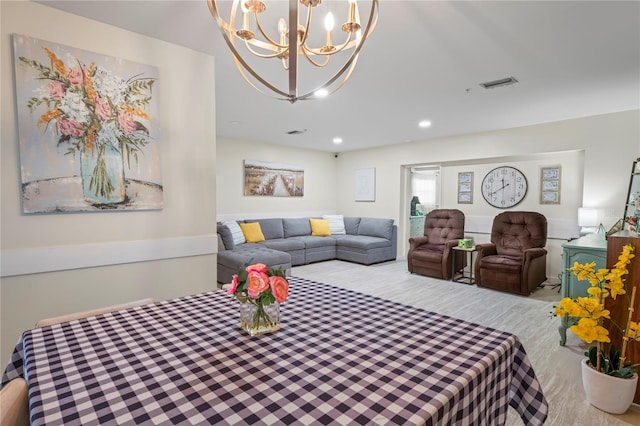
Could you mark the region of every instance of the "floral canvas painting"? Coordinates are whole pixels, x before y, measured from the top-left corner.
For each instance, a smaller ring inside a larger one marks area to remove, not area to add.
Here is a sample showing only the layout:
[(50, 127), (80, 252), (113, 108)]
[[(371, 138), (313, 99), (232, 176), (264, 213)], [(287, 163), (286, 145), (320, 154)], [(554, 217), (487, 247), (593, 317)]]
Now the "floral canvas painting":
[(251, 196), (301, 197), (304, 195), (304, 171), (302, 166), (272, 162), (244, 160), (244, 196)]
[(21, 168), (23, 213), (39, 213), (85, 211), (162, 209), (163, 205), (163, 190), (160, 169), (160, 159), (157, 91), (158, 69), (154, 67), (21, 35), (13, 34), (14, 48), (17, 110)]

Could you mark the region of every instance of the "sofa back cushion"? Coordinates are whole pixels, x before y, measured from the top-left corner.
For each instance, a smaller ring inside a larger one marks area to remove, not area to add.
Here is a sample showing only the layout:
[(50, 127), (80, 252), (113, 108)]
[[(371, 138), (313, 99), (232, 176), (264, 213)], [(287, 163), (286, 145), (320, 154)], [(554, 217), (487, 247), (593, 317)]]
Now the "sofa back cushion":
[(360, 221), (358, 228), (358, 235), (364, 235), (368, 236), (384, 238), (390, 240), (392, 239), (393, 231), (393, 219), (369, 218), (363, 217)]
[(284, 218), (282, 220), (284, 233), (284, 237), (286, 238), (298, 236), (306, 236), (311, 235), (311, 230), (310, 223), (309, 219), (305, 218)]
[(345, 227), (346, 234), (354, 235), (358, 235), (358, 228), (361, 218), (359, 217), (345, 217), (343, 218)]
[(245, 220), (245, 223), (249, 223), (258, 222), (259, 224), (265, 239), (267, 240), (274, 239), (280, 239), (284, 238), (283, 219), (279, 218), (267, 218), (269, 219)]

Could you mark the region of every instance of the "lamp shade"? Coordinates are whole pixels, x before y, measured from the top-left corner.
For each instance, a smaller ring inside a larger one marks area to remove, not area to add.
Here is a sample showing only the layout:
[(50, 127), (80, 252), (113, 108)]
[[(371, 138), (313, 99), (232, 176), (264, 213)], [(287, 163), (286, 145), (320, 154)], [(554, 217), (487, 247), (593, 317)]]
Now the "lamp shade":
[(585, 208), (578, 208), (578, 225), (581, 227), (594, 227), (598, 226), (598, 213), (597, 209)]

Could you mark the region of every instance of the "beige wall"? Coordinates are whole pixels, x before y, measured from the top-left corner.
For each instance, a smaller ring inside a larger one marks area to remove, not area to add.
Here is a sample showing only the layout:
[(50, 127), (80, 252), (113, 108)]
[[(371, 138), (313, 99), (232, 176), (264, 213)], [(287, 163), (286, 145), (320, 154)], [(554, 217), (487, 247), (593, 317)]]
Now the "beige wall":
[[(30, 327), (40, 318), (118, 303), (145, 297), (153, 297), (160, 300), (216, 288), (215, 228), (216, 154), (214, 84), (214, 57), (30, 2), (4, 2), (0, 3), (1, 35), (1, 111), (2, 121), (0, 146), (1, 164), (1, 247), (3, 276), (0, 285), (0, 365), (5, 365), (21, 332)], [(144, 211), (27, 215), (21, 214), (19, 157), (11, 33), (21, 34), (154, 66), (159, 69), (159, 79), (154, 91), (159, 100), (160, 136), (159, 140), (164, 194), (164, 209), (157, 211)]]
[[(298, 217), (332, 213), (336, 210), (337, 192), (342, 190), (336, 179), (336, 175), (338, 159), (331, 153), (291, 148), (280, 146), (219, 138), (217, 142), (217, 156), (223, 161), (218, 161), (217, 170), (218, 188), (216, 192), (218, 213), (218, 220), (261, 217)], [(260, 197), (243, 195), (243, 160), (252, 160), (284, 163), (302, 166), (304, 170), (304, 197)]]

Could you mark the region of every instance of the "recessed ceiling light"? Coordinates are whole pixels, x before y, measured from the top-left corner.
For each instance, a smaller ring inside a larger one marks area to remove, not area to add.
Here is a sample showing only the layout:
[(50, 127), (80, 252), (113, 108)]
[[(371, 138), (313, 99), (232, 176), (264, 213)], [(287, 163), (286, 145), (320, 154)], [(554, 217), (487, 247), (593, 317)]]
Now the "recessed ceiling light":
[(423, 120), (419, 122), (419, 127), (423, 128), (427, 128), (431, 126), (431, 122), (427, 120)]
[(341, 144), (343, 141), (343, 139), (339, 137), (335, 137), (334, 139), (333, 137), (333, 143), (336, 144)]
[(229, 124), (233, 125), (237, 125), (240, 124), (240, 121), (235, 120), (233, 121), (229, 121)]

